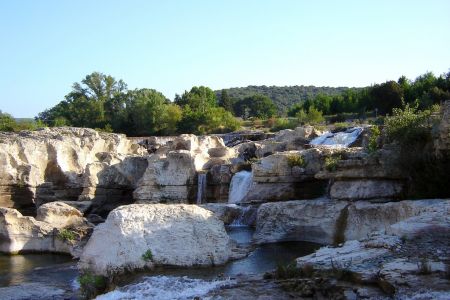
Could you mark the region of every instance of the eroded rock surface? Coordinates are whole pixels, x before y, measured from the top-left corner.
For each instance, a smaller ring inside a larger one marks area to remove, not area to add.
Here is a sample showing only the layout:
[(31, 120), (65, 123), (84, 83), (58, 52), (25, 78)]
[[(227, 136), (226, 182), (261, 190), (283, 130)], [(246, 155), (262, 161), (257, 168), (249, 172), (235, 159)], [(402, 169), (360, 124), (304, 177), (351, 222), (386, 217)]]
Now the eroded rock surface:
[(79, 211), (72, 207), (60, 202), (55, 202), (41, 206), (36, 219), (28, 216), (24, 216), (17, 210), (10, 208), (0, 208), (0, 252), (9, 253), (40, 252), (51, 252), (68, 253), (74, 256), (78, 256), (81, 249), (89, 235), (92, 225), (88, 223)]
[(160, 265), (183, 266), (211, 266), (225, 263), (231, 255), (231, 245), (223, 223), (212, 212), (195, 205), (133, 204), (116, 208), (109, 215), (105, 223), (98, 225), (85, 248), (80, 260), (79, 267), (83, 270), (106, 276), (148, 267)]

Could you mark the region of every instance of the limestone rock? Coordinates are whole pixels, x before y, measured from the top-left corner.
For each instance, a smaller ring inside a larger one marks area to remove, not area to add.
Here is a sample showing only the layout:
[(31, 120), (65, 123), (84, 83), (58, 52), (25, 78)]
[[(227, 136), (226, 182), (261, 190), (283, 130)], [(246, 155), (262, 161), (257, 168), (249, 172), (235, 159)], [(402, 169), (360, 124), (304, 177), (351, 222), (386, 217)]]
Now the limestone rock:
[[(214, 216), (212, 212), (194, 205), (135, 204), (115, 208), (109, 215), (106, 222), (97, 226), (80, 259), (79, 268), (83, 270), (87, 270), (96, 274), (106, 276), (156, 265), (188, 266), (208, 266), (226, 263), (229, 258), (231, 250), (230, 240), (221, 221)], [(151, 253), (150, 258), (147, 262), (142, 257), (144, 253)]]
[(400, 181), (386, 180), (369, 180), (363, 179), (361, 180), (353, 180), (337, 181), (332, 184), (330, 190), (330, 197), (334, 199), (345, 200), (357, 200), (380, 199), (398, 199), (402, 196), (404, 189), (404, 183)]
[[(43, 206), (38, 215), (40, 220), (28, 216), (24, 216), (15, 209), (7, 208), (0, 208), (0, 252), (8, 253), (39, 252), (49, 252), (68, 253), (78, 257), (80, 249), (84, 244), (89, 233), (91, 226), (85, 219), (81, 217), (81, 213), (75, 209), (62, 203), (57, 203)], [(64, 240), (58, 235), (62, 230), (67, 228), (74, 236), (74, 240)], [(58, 217), (56, 214), (62, 214)], [(53, 224), (47, 222), (54, 222)]]
[(254, 239), (256, 243), (270, 243), (284, 241), (306, 241), (324, 244), (328, 244), (333, 242), (333, 237), (335, 232), (336, 222), (347, 203), (343, 201), (334, 201), (326, 199), (317, 199), (315, 200), (306, 200), (292, 201), (269, 203), (265, 203), (260, 206), (257, 213), (256, 228)]
[(139, 201), (146, 201), (155, 202), (166, 201), (174, 203), (187, 203), (189, 199), (194, 199), (196, 188), (196, 184), (197, 174), (195, 164), (195, 160), (188, 150), (171, 151), (165, 156), (153, 155), (148, 158), (148, 166), (140, 180), (136, 183), (137, 187), (134, 191), (133, 198)]
[[(0, 206), (16, 208), (31, 215), (35, 207), (47, 202), (58, 200), (77, 201), (87, 181), (84, 175), (88, 165), (103, 161), (108, 165), (120, 163), (124, 158), (130, 155), (139, 155), (143, 154), (141, 147), (120, 134), (101, 133), (91, 129), (81, 128), (64, 127), (60, 128), (46, 128), (35, 131), (24, 131), (17, 133), (0, 133)], [(104, 155), (114, 157), (110, 159)]]
[(37, 213), (36, 220), (39, 221), (48, 223), (57, 228), (61, 228), (69, 226), (80, 226), (86, 223), (86, 219), (85, 219), (80, 211), (73, 207), (66, 204), (62, 202), (52, 202), (43, 205), (38, 208)]

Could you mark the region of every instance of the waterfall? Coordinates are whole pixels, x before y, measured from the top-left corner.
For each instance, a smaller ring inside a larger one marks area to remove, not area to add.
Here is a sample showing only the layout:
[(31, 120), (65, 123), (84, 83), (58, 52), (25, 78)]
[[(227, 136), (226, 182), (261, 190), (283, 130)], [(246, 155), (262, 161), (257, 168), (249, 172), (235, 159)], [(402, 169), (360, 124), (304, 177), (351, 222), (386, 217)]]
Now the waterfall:
[(197, 204), (202, 204), (205, 196), (206, 196), (206, 174), (204, 173), (199, 173), (198, 176), (198, 181), (197, 200)]
[(240, 203), (244, 198), (247, 194), (251, 186), (252, 182), (252, 172), (246, 171), (240, 171), (235, 174), (232, 178), (230, 185), (229, 195), (229, 199), (228, 202), (231, 203)]
[(250, 206), (243, 207), (241, 211), (239, 216), (235, 219), (233, 221), (229, 226), (236, 227), (240, 227), (249, 226), (255, 223), (256, 219), (256, 217), (257, 209), (249, 205)]
[(327, 132), (318, 137), (314, 139), (309, 143), (312, 145), (322, 145), (332, 147), (347, 147), (356, 141), (356, 140), (363, 131), (363, 127), (354, 127), (346, 130), (342, 132), (333, 133)]

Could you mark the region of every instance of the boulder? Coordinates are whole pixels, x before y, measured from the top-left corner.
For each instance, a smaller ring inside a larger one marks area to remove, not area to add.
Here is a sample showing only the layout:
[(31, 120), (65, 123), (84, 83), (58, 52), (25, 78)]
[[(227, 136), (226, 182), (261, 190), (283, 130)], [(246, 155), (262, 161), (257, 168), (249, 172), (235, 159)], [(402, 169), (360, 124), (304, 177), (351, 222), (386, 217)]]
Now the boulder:
[(62, 202), (53, 202), (42, 205), (38, 208), (37, 213), (36, 220), (39, 221), (48, 223), (57, 228), (61, 228), (69, 226), (81, 226), (86, 223), (86, 219), (83, 216), (81, 212), (77, 209)]
[(84, 244), (90, 232), (91, 226), (81, 215), (79, 211), (63, 203), (51, 203), (41, 207), (38, 214), (39, 221), (32, 217), (22, 215), (19, 211), (9, 208), (0, 208), (0, 252), (13, 254), (17, 253), (36, 252), (49, 252), (66, 253), (71, 254), (75, 257), (79, 255), (80, 250)]
[(197, 266), (210, 266), (224, 264), (229, 259), (231, 251), (231, 244), (223, 223), (210, 211), (195, 205), (134, 204), (122, 206), (112, 211), (105, 222), (96, 227), (92, 236), (85, 248), (79, 263), (79, 268), (84, 272), (91, 272), (98, 275), (109, 276), (139, 269), (161, 265), (180, 266), (186, 267)]
[(342, 211), (348, 204), (343, 201), (334, 201), (327, 199), (317, 199), (315, 200), (304, 200), (268, 203), (263, 204), (258, 208), (256, 223), (256, 230), (253, 237), (255, 242), (259, 244), (286, 241), (305, 241), (314, 242), (322, 244), (329, 244), (333, 242), (335, 231), (337, 221)]

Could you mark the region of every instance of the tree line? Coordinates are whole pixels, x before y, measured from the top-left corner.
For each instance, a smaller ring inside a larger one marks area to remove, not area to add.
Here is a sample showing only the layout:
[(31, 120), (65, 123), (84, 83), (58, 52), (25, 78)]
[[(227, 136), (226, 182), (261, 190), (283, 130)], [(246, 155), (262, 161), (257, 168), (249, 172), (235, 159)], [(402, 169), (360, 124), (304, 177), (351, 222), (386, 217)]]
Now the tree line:
[[(445, 99), (450, 99), (450, 72), (437, 76), (430, 72), (424, 74), (411, 81), (403, 76), (396, 81), (389, 81), (364, 88), (337, 88), (333, 90), (311, 89), (317, 93), (307, 94), (306, 99), (303, 95), (284, 113), (280, 113), (280, 108), (275, 101), (266, 95), (255, 93), (247, 94), (249, 88), (214, 91), (205, 86), (194, 87), (180, 95), (176, 95), (173, 102), (156, 90), (147, 88), (130, 90), (125, 82), (98, 72), (94, 72), (72, 86), (72, 90), (57, 105), (38, 114), (34, 122), (17, 122), (9, 115), (0, 111), (0, 130), (15, 131), (22, 129), (34, 129), (40, 126), (65, 126), (88, 127), (110, 132), (124, 133), (130, 136), (167, 135), (186, 133), (204, 134), (229, 132), (240, 128), (241, 120), (252, 119), (268, 120), (269, 127), (280, 129), (296, 126), (300, 123), (320, 123), (324, 121), (323, 115), (333, 116), (327, 120), (336, 121), (343, 121), (349, 112), (360, 118), (375, 115), (391, 114), (393, 109), (402, 107), (409, 103), (417, 104), (419, 109), (427, 109)], [(240, 99), (233, 96), (237, 90), (246, 91)], [(255, 87), (250, 88), (260, 88), (268, 93), (273, 87)], [(290, 91), (285, 87), (274, 89), (278, 91)], [(295, 86), (296, 96), (302, 90)], [(286, 120), (286, 115), (292, 118)]]
[(316, 96), (294, 104), (288, 111), (288, 116), (294, 117), (302, 115), (312, 107), (326, 115), (335, 115), (338, 122), (340, 117), (344, 117), (346, 113), (352, 113), (361, 118), (365, 118), (368, 114), (372, 115), (383, 115), (392, 114), (393, 109), (403, 107), (407, 104), (417, 104), (418, 108), (422, 110), (428, 109), (434, 104), (438, 104), (444, 100), (450, 99), (450, 72), (436, 77), (431, 71), (419, 76), (414, 80), (410, 80), (403, 76), (396, 81), (387, 81), (387, 82), (360, 89), (348, 89), (337, 95), (332, 95), (320, 94)]

